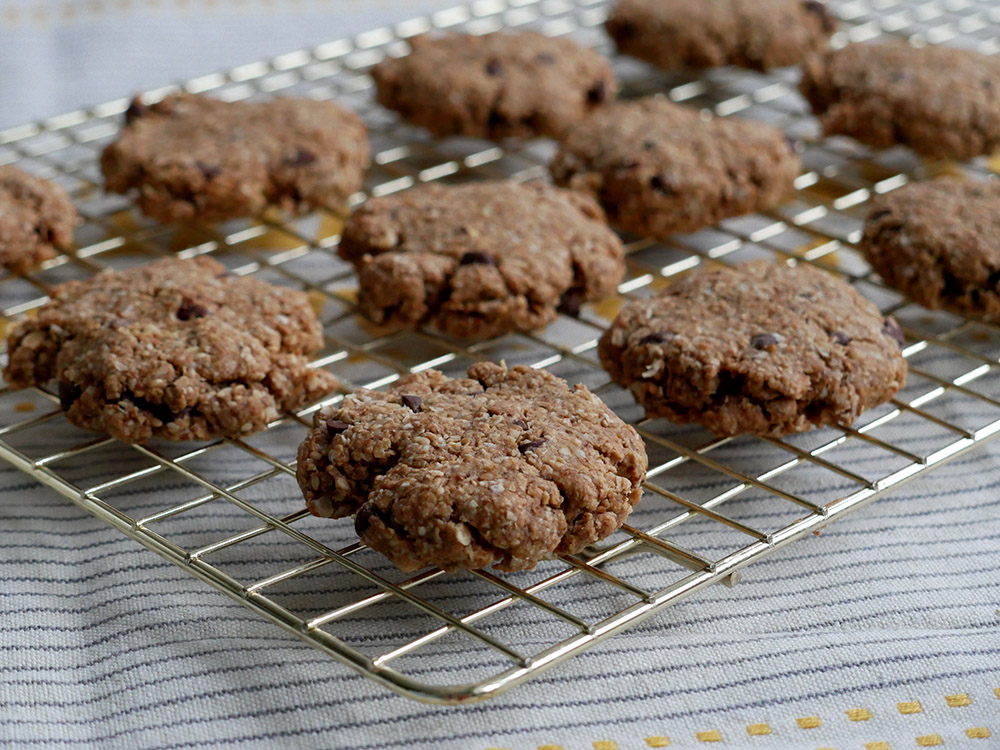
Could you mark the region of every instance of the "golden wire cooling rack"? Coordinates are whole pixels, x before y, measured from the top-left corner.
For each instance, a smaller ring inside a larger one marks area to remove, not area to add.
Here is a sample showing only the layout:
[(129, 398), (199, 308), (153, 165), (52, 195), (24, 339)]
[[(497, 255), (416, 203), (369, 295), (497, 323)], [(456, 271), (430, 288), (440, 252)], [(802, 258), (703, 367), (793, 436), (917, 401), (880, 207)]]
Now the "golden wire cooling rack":
[[(465, 703), (501, 693), (714, 583), (736, 584), (741, 568), (976, 446), (1000, 432), (1000, 328), (921, 309), (880, 284), (854, 247), (869, 198), (944, 171), (985, 179), (990, 165), (982, 160), (961, 165), (920, 162), (904, 149), (873, 153), (844, 138), (821, 140), (789, 70), (767, 75), (729, 69), (671, 75), (620, 57), (614, 61), (627, 98), (657, 93), (721, 117), (736, 115), (773, 123), (802, 144), (804, 170), (790, 199), (775, 212), (742, 217), (665, 244), (627, 236), (628, 275), (616, 298), (584, 307), (578, 318), (563, 316), (543, 331), (468, 345), (431, 332), (392, 333), (372, 328), (354, 316), (355, 276), (335, 252), (343, 216), (322, 212), (295, 218), (274, 214), (212, 226), (168, 227), (147, 220), (123, 197), (102, 194), (97, 155), (118, 130), (126, 98), (0, 133), (0, 160), (63, 183), (83, 215), (75, 254), (58, 257), (27, 278), (0, 276), (3, 325), (33, 313), (53, 284), (169, 254), (212, 254), (232, 271), (307, 290), (325, 325), (326, 347), (314, 365), (331, 369), (349, 386), (382, 387), (408, 372), (434, 367), (455, 375), (480, 358), (542, 367), (590, 387), (643, 434), (651, 460), (645, 497), (623, 529), (585, 554), (544, 562), (533, 572), (495, 575), (492, 571), (402, 574), (356, 540), (352, 523), (308, 516), (294, 480), (293, 460), (315, 407), (276, 421), (258, 436), (207, 443), (128, 445), (76, 429), (64, 420), (55, 395), (41, 390), (0, 391), (0, 457), (201, 580), (364, 675), (412, 698), (441, 703)], [(645, 419), (628, 394), (610, 383), (595, 359), (596, 340), (626, 300), (653, 292), (701, 263), (735, 263), (759, 257), (817, 265), (842, 275), (904, 324), (910, 383), (892, 402), (867, 413), (853, 427), (827, 428), (781, 440), (755, 437), (719, 439), (698, 428)], [(482, 0), (453, 10), (186, 82), (182, 88), (229, 100), (284, 95), (333, 98), (361, 113), (370, 127), (375, 161), (365, 191), (378, 197), (430, 180), (453, 183), (486, 178), (544, 179), (555, 145), (545, 140), (498, 143), (458, 138), (435, 140), (374, 104), (367, 69), (385, 56), (404, 53), (406, 37), (436, 28), (482, 33), (504, 27), (531, 27), (551, 35), (567, 35), (612, 55), (601, 27), (608, 7), (600, 0)], [(970, 0), (860, 0), (833, 4), (845, 22), (835, 44), (898, 33), (917, 43), (954, 43), (992, 53), (998, 52), (998, 10)], [(173, 88), (147, 93), (154, 100)]]

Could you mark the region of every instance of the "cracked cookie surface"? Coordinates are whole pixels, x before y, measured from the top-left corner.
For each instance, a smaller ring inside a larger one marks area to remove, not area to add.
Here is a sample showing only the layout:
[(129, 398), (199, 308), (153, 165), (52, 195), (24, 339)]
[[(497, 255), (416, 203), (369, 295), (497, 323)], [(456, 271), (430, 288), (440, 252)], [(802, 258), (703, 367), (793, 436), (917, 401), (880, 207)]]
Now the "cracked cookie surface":
[(826, 44), (827, 37), (837, 28), (836, 20), (824, 3), (812, 0), (639, 0), (619, 0), (606, 23), (606, 28), (621, 53), (630, 55), (667, 69), (686, 67), (700, 68), (730, 65), (762, 70), (799, 63), (807, 54)]
[(148, 107), (136, 98), (126, 113), (126, 123), (117, 140), (105, 148), (100, 161), (108, 192), (124, 193), (136, 188), (138, 204), (144, 213), (162, 222), (220, 221), (261, 213), (269, 204), (300, 212), (318, 207), (340, 209), (360, 187), (369, 162), (369, 147), (365, 128), (360, 118), (332, 102), (285, 98), (256, 102), (225, 102), (198, 95), (174, 94)]
[(574, 554), (618, 529), (640, 498), (648, 460), (640, 436), (583, 386), (574, 387), (545, 371), (480, 362), (469, 368), (467, 378), (453, 379), (433, 370), (406, 376), (385, 392), (357, 391), (340, 404), (318, 411), (312, 431), (298, 451), (297, 477), (311, 513), (327, 518), (355, 515), (355, 528), (363, 541), (405, 571), (433, 564), (446, 569), (478, 569), (490, 566), (509, 571), (533, 568), (539, 561), (560, 554)]
[(76, 209), (63, 188), (57, 184), (30, 174), (12, 166), (0, 166), (0, 265), (16, 273), (24, 273), (36, 268), (45, 261), (55, 257), (57, 248), (69, 249), (73, 242), (73, 231), (77, 221)]
[(484, 339), (510, 331), (539, 329), (556, 317), (557, 306), (573, 314), (582, 302), (598, 300), (614, 292), (625, 271), (622, 242), (604, 223), (602, 209), (588, 196), (539, 183), (519, 184), (508, 181), (489, 181), (456, 186), (429, 184), (367, 202), (353, 214), (345, 225), (339, 253), (359, 268), (359, 310), (375, 323), (401, 329), (430, 325), (459, 338)]
[(507, 137), (560, 136), (570, 125), (591, 110), (614, 99), (619, 88), (610, 64), (603, 56), (566, 38), (547, 37), (531, 31), (489, 33), (481, 36), (450, 33), (442, 36), (418, 36), (411, 40), (412, 52), (406, 57), (385, 59), (372, 70), (380, 103), (439, 136), (460, 135), (497, 139)]
[(759, 261), (742, 266), (694, 271), (654, 297), (629, 304), (599, 341), (599, 359), (617, 384), (630, 389), (649, 417), (663, 417), (679, 423), (699, 422), (718, 435), (729, 436), (744, 433), (779, 436), (829, 424), (851, 424), (864, 410), (889, 400), (905, 383), (907, 365), (901, 353), (903, 335), (893, 318), (884, 318), (874, 304), (832, 274), (807, 266), (790, 267)]
[(185, 260), (170, 258), (128, 270), (103, 272), (88, 280), (64, 283), (50, 291), (52, 300), (10, 334), (8, 341), (9, 363), (3, 375), (9, 385), (20, 387), (58, 381), (60, 401), (69, 421), (80, 427), (110, 434), (126, 442), (143, 442), (154, 436), (172, 440), (204, 440), (217, 436), (240, 437), (262, 429), (284, 411), (294, 410), (332, 391), (337, 382), (327, 371), (308, 367), (308, 356), (322, 347), (322, 331), (305, 294), (251, 278), (226, 276), (224, 266), (208, 258)]
[(859, 246), (868, 260), (888, 284), (904, 292), (920, 304), (932, 309), (946, 308), (968, 315), (994, 320), (1000, 319), (1000, 183), (945, 178), (912, 184), (873, 199)]
[(703, 120), (700, 112), (656, 97), (607, 105), (573, 127), (567, 134), (550, 167), (555, 183), (594, 195), (606, 212), (610, 223), (635, 234), (664, 239), (677, 232), (690, 232), (725, 218), (774, 207), (791, 191), (800, 169), (799, 158), (781, 131), (765, 124), (729, 118)]
[(809, 58), (805, 64), (800, 89), (821, 121), (824, 135), (844, 134), (879, 150), (898, 145), (908, 146), (921, 155), (933, 158), (966, 159), (996, 151), (1000, 146), (1000, 58), (970, 51), (934, 45), (918, 48), (903, 44), (862, 44), (856, 43)]

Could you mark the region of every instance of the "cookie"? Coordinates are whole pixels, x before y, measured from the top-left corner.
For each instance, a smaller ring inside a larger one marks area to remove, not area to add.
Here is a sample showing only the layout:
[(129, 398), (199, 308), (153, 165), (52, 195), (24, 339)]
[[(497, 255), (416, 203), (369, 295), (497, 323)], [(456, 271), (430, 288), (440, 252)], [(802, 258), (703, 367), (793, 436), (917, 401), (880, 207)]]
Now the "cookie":
[(994, 320), (1000, 319), (1000, 183), (946, 178), (911, 184), (875, 199), (871, 205), (860, 246), (867, 259), (888, 284), (900, 290), (920, 304), (931, 309), (947, 308), (967, 315)]
[(620, 528), (639, 499), (648, 461), (639, 435), (582, 385), (573, 386), (545, 371), (522, 367), (510, 369), (489, 362), (470, 366), (467, 379), (453, 379), (433, 370), (403, 377), (386, 392), (357, 391), (339, 404), (317, 412), (312, 430), (298, 452), (297, 477), (312, 514), (336, 518), (355, 514), (355, 527), (363, 541), (405, 571), (434, 564), (447, 570), (493, 567), (509, 571), (528, 569), (552, 555), (576, 553)]
[(206, 257), (187, 260), (171, 258), (123, 271), (104, 271), (89, 279), (65, 283), (50, 291), (51, 301), (15, 329), (8, 338), (9, 362), (3, 376), (13, 387), (40, 386), (56, 379), (60, 402), (70, 422), (82, 428), (107, 433), (126, 442), (144, 442), (154, 436), (172, 440), (205, 440), (217, 436), (240, 437), (262, 429), (284, 411), (293, 411), (330, 392), (337, 382), (327, 371), (308, 367), (308, 357), (322, 347), (322, 330), (304, 294), (248, 277), (226, 276), (224, 266)]
[(490, 181), (453, 186), (428, 184), (382, 198), (372, 199), (355, 212), (345, 224), (339, 254), (359, 267), (359, 310), (373, 322), (403, 330), (429, 325), (459, 338), (484, 339), (511, 331), (539, 329), (555, 318), (558, 307), (574, 315), (582, 302), (598, 300), (613, 293), (625, 272), (622, 243), (605, 224), (600, 207), (588, 196), (539, 183), (519, 184), (509, 181)]
[(852, 44), (839, 50), (828, 51), (807, 60), (800, 89), (820, 119), (825, 135), (848, 135), (876, 149), (888, 148), (898, 144), (908, 146), (921, 155), (933, 158), (966, 159), (996, 151), (1000, 146), (1000, 58), (959, 49), (937, 46), (916, 48), (903, 44)]
[(257, 102), (227, 102), (182, 93), (148, 106), (135, 99), (126, 113), (126, 123), (118, 139), (103, 150), (101, 165), (108, 191), (122, 193), (135, 189), (141, 211), (162, 222), (220, 221), (258, 214), (271, 204), (298, 212), (320, 207), (339, 209), (360, 187), (370, 158), (365, 126), (357, 116), (328, 101), (284, 98)]
[(801, 165), (793, 146), (780, 130), (764, 124), (727, 118), (704, 120), (699, 112), (657, 97), (607, 105), (570, 129), (550, 168), (556, 183), (592, 194), (604, 208), (611, 223), (633, 233), (663, 239), (677, 232), (690, 232), (728, 217), (775, 207), (792, 188)]
[(372, 69), (379, 103), (438, 136), (461, 135), (493, 139), (542, 135), (557, 137), (589, 111), (615, 98), (619, 88), (610, 64), (604, 57), (566, 38), (553, 38), (527, 31), (490, 33), (482, 36), (451, 34), (440, 36), (418, 36), (411, 40), (412, 51), (407, 57), (386, 59)]
[(657, 0), (619, 0), (606, 23), (607, 32), (614, 39), (619, 51), (667, 69), (687, 67), (699, 68), (732, 65), (763, 71), (773, 68), (797, 64), (809, 53), (826, 45), (828, 36), (837, 28), (836, 20), (825, 4), (816, 0)]
[(742, 266), (712, 269), (701, 268), (674, 283), (657, 296), (629, 304), (599, 341), (599, 360), (617, 384), (630, 389), (649, 417), (664, 417), (678, 423), (698, 422), (721, 437), (749, 433), (778, 437), (828, 424), (851, 424), (865, 410), (891, 399), (905, 383), (907, 367), (900, 351), (904, 337), (894, 319), (884, 317), (852, 287), (827, 272), (803, 265), (794, 268), (759, 261)]
[(73, 231), (77, 221), (76, 209), (63, 188), (57, 184), (32, 175), (12, 166), (0, 166), (0, 265), (15, 273), (25, 273), (38, 267), (45, 261), (55, 257), (58, 249), (69, 249), (73, 242)]

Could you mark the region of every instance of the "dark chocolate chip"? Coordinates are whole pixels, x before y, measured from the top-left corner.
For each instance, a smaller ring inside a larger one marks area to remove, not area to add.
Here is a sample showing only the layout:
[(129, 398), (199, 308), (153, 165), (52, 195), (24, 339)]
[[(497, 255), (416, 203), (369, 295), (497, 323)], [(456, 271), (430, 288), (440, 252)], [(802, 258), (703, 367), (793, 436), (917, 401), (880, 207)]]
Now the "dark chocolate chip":
[(325, 422), (327, 428), (330, 435), (334, 436), (347, 430), (351, 426), (344, 422), (339, 420), (330, 419)]
[(882, 329), (882, 333), (894, 339), (902, 349), (905, 344), (905, 337), (899, 325), (891, 318), (886, 318)]
[(839, 331), (835, 331), (831, 333), (831, 336), (838, 345), (846, 346), (853, 340), (852, 337), (843, 332)]
[(503, 71), (503, 65), (499, 60), (491, 59), (485, 64), (485, 72), (491, 76), (500, 76)]
[(316, 155), (309, 151), (299, 148), (294, 154), (285, 160), (286, 165), (293, 167), (299, 167), (308, 165), (314, 163), (317, 159)]
[(607, 84), (603, 79), (594, 84), (587, 92), (587, 97), (588, 101), (594, 104), (602, 104), (608, 97)]
[(570, 289), (562, 295), (558, 307), (558, 311), (575, 318), (579, 316), (584, 300), (584, 296), (582, 290), (576, 289)]
[(677, 195), (677, 190), (670, 182), (666, 176), (661, 174), (655, 174), (650, 180), (650, 186), (655, 190), (666, 195)]
[(472, 251), (464, 253), (459, 262), (459, 265), (463, 266), (468, 265), (495, 265), (494, 259), (489, 255), (485, 253), (477, 251)]
[(184, 321), (205, 317), (209, 312), (207, 308), (197, 303), (185, 300), (177, 310), (176, 316), (179, 320)]
[(222, 170), (219, 166), (210, 165), (200, 161), (195, 161), (195, 165), (207, 180), (213, 179), (214, 178), (221, 174)]
[(827, 33), (832, 33), (836, 28), (836, 23), (831, 13), (825, 4), (816, 0), (804, 0), (803, 5), (806, 11), (817, 15), (820, 19), (823, 31)]
[(651, 150), (655, 148), (657, 144), (655, 140), (645, 140), (642, 145), (643, 150)]
[(404, 404), (414, 412), (418, 413), (422, 411), (422, 400), (419, 396), (405, 394), (400, 398)]
[(67, 412), (74, 402), (79, 398), (82, 393), (82, 389), (71, 383), (64, 381), (59, 381), (58, 386), (58, 395), (61, 408)]
[(514, 424), (522, 429), (526, 429), (529, 427), (525, 421), (518, 418), (513, 420), (513, 424)]
[(662, 333), (654, 332), (645, 336), (639, 341), (639, 345), (656, 344), (665, 342), (667, 337)]
[(550, 65), (556, 63), (556, 57), (548, 53), (540, 53), (534, 57), (536, 62), (543, 64)]
[(150, 108), (139, 100), (134, 99), (124, 113), (125, 123), (128, 125), (148, 114), (150, 110)]
[(355, 517), (355, 530), (358, 536), (362, 536), (367, 532), (370, 527), (371, 519), (373, 515), (378, 515), (373, 505), (369, 503), (360, 508)]
[(752, 347), (758, 350), (766, 350), (776, 346), (778, 342), (776, 337), (774, 335), (766, 333), (759, 334), (755, 334), (751, 339), (750, 343)]
[(521, 444), (517, 447), (522, 454), (526, 452), (535, 450), (543, 445), (549, 441), (544, 439), (540, 439)]
[(890, 210), (880, 210), (873, 213), (868, 217), (867, 222), (874, 222), (880, 219), (885, 217), (891, 215), (892, 211)]
[(165, 424), (173, 421), (175, 415), (167, 405), (150, 401), (147, 399), (136, 395), (130, 390), (126, 389), (118, 399), (118, 403), (125, 402), (130, 402), (137, 408), (149, 413), (156, 419)]
[(996, 288), (1000, 282), (1000, 269), (992, 271), (986, 280), (986, 285), (991, 288)]

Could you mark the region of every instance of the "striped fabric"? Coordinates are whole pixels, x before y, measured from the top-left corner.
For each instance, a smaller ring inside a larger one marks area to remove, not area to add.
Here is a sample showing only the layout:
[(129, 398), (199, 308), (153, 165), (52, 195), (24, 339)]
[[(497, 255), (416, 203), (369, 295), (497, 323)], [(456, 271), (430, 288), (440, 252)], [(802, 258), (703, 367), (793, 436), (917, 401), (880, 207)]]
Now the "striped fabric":
[[(410, 702), (359, 676), (201, 584), (13, 469), (0, 467), (0, 747), (157, 748), (208, 747), (471, 750), (636, 750), (643, 748), (883, 749), (923, 747), (1000, 747), (1000, 444), (997, 440), (748, 568), (736, 588), (712, 587), (504, 695), (475, 706), (444, 708)], [(128, 7), (83, 2), (72, 20), (32, 22), (5, 12), (26, 2), (0, 2), (0, 126), (192, 75), (337, 36), (435, 7), (433, 2), (361, 5), (314, 2), (217, 2), (193, 25), (197, 3), (160, 3), (157, 17), (137, 0)], [(908, 22), (955, 28), (942, 14), (971, 2), (838, 2), (842, 14), (884, 6), (885, 24)], [(381, 650), (406, 639), (417, 626), (404, 616), (359, 617), (351, 644)], [(184, 518), (172, 532), (191, 546), (233, 531), (226, 503), (211, 503)], [(118, 499), (139, 516), (192, 493), (180, 480), (124, 487)], [(138, 467), (133, 455), (112, 446), (76, 465), (77, 480), (92, 484)], [(177, 41), (195, 28), (208, 44), (194, 64), (166, 43), (117, 55), (114, 44), (139, 32)], [(883, 474), (885, 457), (855, 440), (836, 450), (837, 463), (865, 476)], [(733, 540), (710, 524), (685, 524), (683, 543), (707, 557), (731, 550)], [(726, 507), (747, 523), (770, 529), (788, 521), (766, 499), (747, 496)], [(479, 665), (481, 653), (437, 643), (436, 674), (460, 676)], [(263, 541), (239, 546), (253, 555), (229, 562), (238, 571), (295, 564)], [(247, 453), (218, 453), (204, 470), (222, 484), (248, 475)], [(589, 621), (598, 619), (617, 603), (599, 590), (560, 603)], [(540, 624), (511, 616), (493, 634), (523, 644), (550, 642), (532, 630)], [(727, 458), (732, 465), (758, 466), (770, 459), (759, 441), (735, 441)], [(344, 576), (296, 593), (319, 599), (358, 592), (357, 580)], [(935, 412), (942, 420), (974, 426), (981, 417), (973, 402), (959, 400)], [(287, 485), (263, 488), (257, 502), (288, 508), (301, 502)], [(471, 581), (433, 592), (456, 609), (478, 596)], [(850, 485), (827, 472), (807, 488), (820, 497), (837, 497)], [(890, 439), (918, 454), (934, 443), (934, 436), (902, 430)], [(651, 497), (633, 514), (632, 525), (644, 529), (663, 511)], [(990, 28), (989, 7), (985, 9), (962, 27), (974, 34)], [(264, 6), (297, 26), (267, 25), (257, 17)], [(677, 493), (695, 495), (709, 487), (693, 474)], [(19, 419), (9, 398), (0, 401), (0, 425)], [(78, 66), (63, 84), (40, 86), (39, 69), (54, 79)], [(628, 580), (653, 585), (657, 573), (636, 568)], [(948, 362), (928, 356), (919, 365), (946, 372)], [(350, 537), (349, 523), (331, 524), (328, 533)], [(320, 9), (343, 26), (315, 22)], [(1000, 399), (995, 377), (982, 389)], [(411, 673), (427, 673), (419, 661)]]

